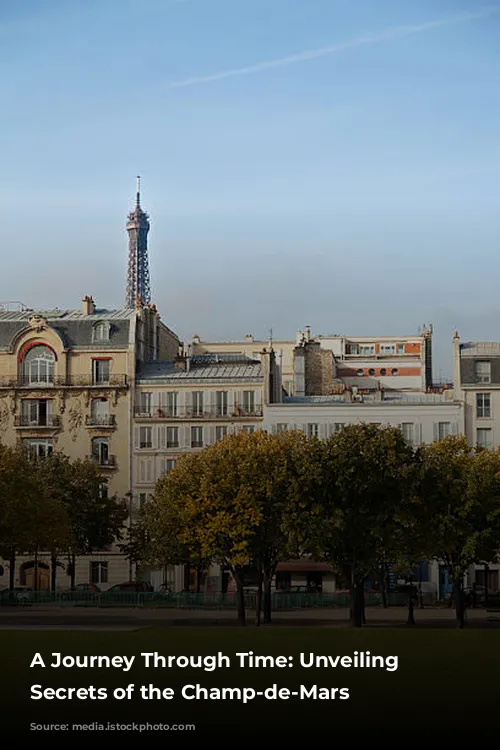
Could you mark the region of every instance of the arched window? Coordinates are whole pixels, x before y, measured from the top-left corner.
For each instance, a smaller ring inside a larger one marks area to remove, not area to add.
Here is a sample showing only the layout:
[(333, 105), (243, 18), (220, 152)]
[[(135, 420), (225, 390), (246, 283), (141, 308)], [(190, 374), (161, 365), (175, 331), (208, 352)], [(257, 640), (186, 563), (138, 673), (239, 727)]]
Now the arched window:
[(99, 321), (101, 322), (96, 323), (93, 329), (93, 338), (94, 342), (101, 341), (105, 341), (109, 340), (110, 328), (109, 323), (103, 321)]
[(29, 349), (23, 358), (22, 363), (22, 379), (24, 383), (36, 385), (45, 384), (53, 384), (54, 380), (54, 375), (55, 355), (49, 347), (42, 345), (36, 345)]

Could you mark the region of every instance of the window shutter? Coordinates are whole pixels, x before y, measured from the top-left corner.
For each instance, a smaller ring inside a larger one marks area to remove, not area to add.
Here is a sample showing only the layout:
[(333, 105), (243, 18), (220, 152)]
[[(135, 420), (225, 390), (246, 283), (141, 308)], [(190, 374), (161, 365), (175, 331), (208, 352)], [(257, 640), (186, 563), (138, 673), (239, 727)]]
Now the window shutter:
[(271, 434), (277, 434), (277, 426), (278, 425), (275, 424), (271, 425)]
[(141, 428), (137, 427), (135, 429), (135, 449), (139, 449), (140, 443), (140, 429)]
[(435, 422), (433, 426), (433, 440), (436, 441), (439, 439), (439, 424)]
[(422, 425), (421, 423), (417, 423), (416, 425), (415, 423), (415, 445), (418, 446), (422, 444)]
[(452, 421), (450, 427), (450, 434), (455, 436), (458, 435), (458, 425), (456, 421)]

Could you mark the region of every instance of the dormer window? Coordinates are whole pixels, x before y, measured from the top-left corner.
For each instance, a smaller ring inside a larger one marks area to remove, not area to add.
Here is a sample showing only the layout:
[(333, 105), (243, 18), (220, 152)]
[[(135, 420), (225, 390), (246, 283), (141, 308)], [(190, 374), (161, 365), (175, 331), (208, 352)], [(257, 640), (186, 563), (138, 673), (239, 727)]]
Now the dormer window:
[(96, 323), (93, 329), (93, 341), (95, 342), (108, 341), (110, 337), (110, 324), (104, 321), (99, 321), (101, 322)]

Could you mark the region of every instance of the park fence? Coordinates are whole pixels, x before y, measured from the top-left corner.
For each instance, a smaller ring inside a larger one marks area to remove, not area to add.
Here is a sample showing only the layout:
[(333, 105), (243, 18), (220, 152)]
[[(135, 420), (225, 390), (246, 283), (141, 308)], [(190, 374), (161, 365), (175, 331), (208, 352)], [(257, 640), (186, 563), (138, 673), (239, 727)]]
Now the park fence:
[[(122, 607), (127, 608), (157, 608), (211, 610), (237, 609), (237, 594), (205, 593), (130, 592), (114, 591), (95, 593), (76, 591), (53, 592), (43, 591), (34, 592), (30, 591), (5, 591), (0, 594), (0, 606), (38, 607), (42, 606), (108, 608)], [(322, 594), (318, 593), (297, 593), (273, 592), (271, 599), (271, 611), (287, 611), (305, 609), (346, 608), (350, 603), (350, 596), (345, 593)], [(377, 593), (365, 593), (365, 606), (377, 606), (382, 604), (381, 594)], [(389, 595), (389, 606), (406, 606), (408, 601), (406, 596), (394, 593)], [(256, 592), (245, 593), (245, 605), (248, 610), (256, 610)]]

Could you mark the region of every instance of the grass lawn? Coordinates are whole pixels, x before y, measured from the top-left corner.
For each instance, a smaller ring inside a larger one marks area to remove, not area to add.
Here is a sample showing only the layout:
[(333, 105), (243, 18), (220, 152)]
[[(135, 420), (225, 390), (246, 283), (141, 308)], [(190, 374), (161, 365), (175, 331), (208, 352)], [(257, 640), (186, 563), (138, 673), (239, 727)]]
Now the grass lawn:
[[(31, 722), (55, 723), (162, 722), (167, 724), (196, 723), (198, 747), (201, 734), (218, 739), (219, 747), (237, 747), (234, 733), (240, 734), (235, 724), (251, 732), (265, 731), (266, 723), (285, 739), (290, 731), (322, 732), (326, 727), (333, 735), (355, 725), (376, 733), (381, 723), (396, 735), (405, 726), (411, 734), (433, 732), (438, 726), (452, 729), (457, 715), (464, 728), (469, 724), (481, 731), (486, 721), (495, 720), (496, 687), (500, 673), (500, 638), (496, 631), (463, 631), (380, 629), (359, 631), (319, 628), (239, 629), (232, 627), (172, 627), (123, 633), (1, 631), (0, 659), (3, 690), (1, 704), (4, 729), (13, 715), (19, 719), (18, 728), (26, 730)], [(300, 691), (300, 685), (350, 689), (350, 700), (314, 700), (310, 699), (268, 700), (258, 697), (244, 704), (236, 700), (185, 700), (179, 695), (183, 685), (198, 684), (208, 688), (245, 687), (263, 690), (274, 685)], [(400, 663), (396, 672), (378, 668), (327, 668), (309, 669), (299, 666), (300, 654), (352, 656), (355, 650), (383, 656), (397, 655)], [(132, 700), (30, 700), (31, 686), (37, 684), (44, 688), (101, 687), (111, 691), (135, 683), (135, 693)], [(230, 657), (233, 666), (210, 672), (192, 668), (145, 668), (140, 652), (156, 652), (162, 655), (209, 655), (221, 652)], [(137, 656), (129, 673), (116, 668), (48, 668), (55, 652), (65, 655), (116, 655)], [(239, 668), (235, 652), (250, 652), (261, 655), (294, 657), (294, 668)], [(151, 685), (176, 691), (175, 700), (141, 700), (139, 692), (140, 685)], [(37, 651), (46, 660), (47, 668), (28, 666)], [(175, 744), (170, 733), (170, 743), (177, 747), (189, 747), (185, 732), (182, 743)], [(85, 742), (97, 741), (98, 733), (85, 734)]]

